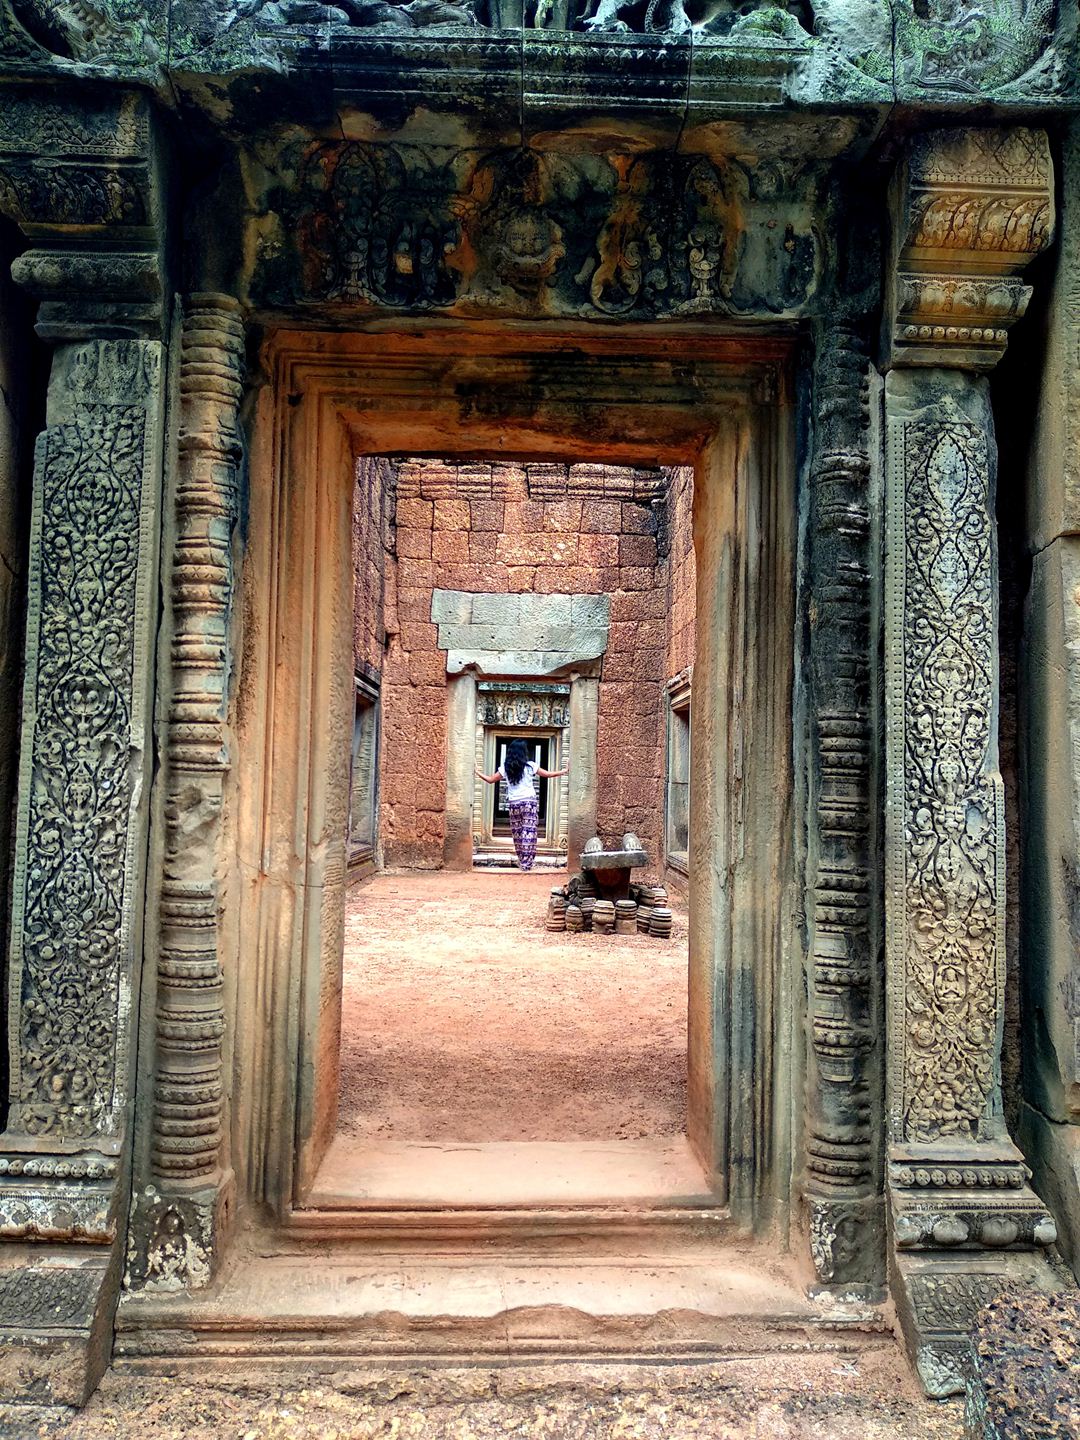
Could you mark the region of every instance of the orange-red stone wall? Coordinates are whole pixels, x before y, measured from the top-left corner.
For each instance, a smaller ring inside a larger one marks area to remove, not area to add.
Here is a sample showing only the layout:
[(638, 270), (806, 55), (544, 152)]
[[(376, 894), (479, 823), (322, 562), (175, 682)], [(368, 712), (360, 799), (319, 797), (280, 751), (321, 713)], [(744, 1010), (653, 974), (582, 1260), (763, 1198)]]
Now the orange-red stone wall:
[(386, 616), (385, 590), (388, 558), (393, 548), (393, 465), (385, 459), (363, 457), (357, 462), (352, 538), (354, 577), (354, 649), (356, 668), (372, 680), (377, 680), (382, 672), (385, 644)]
[[(469, 464), (411, 461), (398, 465), (392, 554), (387, 567), (385, 652), (382, 662), (382, 728), (380, 806), (381, 857), (385, 865), (436, 869), (442, 863), (446, 793), (446, 670), (430, 610), (434, 587), (478, 593), (610, 594), (611, 635), (601, 671), (598, 729), (598, 831), (608, 840), (633, 829), (659, 863), (663, 829), (665, 729), (663, 689), (675, 656), (692, 645), (692, 615), (673, 632), (671, 577), (687, 583), (687, 538), (673, 533), (662, 476), (634, 476), (616, 468)], [(677, 526), (689, 529), (689, 501), (684, 480), (675, 510)], [(358, 616), (357, 637), (372, 638)]]
[(667, 644), (666, 678), (670, 679), (691, 668), (694, 661), (696, 601), (696, 567), (693, 536), (693, 470), (689, 467), (679, 467), (673, 471), (666, 510), (669, 544), (669, 586), (670, 602), (667, 614)]

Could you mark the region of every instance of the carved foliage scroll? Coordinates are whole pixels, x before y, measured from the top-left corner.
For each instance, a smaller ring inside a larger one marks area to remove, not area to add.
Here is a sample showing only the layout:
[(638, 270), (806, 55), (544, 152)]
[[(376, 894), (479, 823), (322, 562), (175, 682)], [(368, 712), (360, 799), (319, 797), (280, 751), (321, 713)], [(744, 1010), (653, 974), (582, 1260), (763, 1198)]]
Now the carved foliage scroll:
[(890, 765), (902, 765), (903, 782), (894, 786), (894, 830), (889, 878), (893, 904), (894, 987), (892, 993), (895, 1073), (892, 1089), (896, 1138), (912, 1142), (982, 1138), (995, 1101), (998, 1028), (1004, 985), (1004, 836), (1002, 782), (996, 771), (996, 687), (991, 435), (981, 426), (963, 419), (895, 422), (890, 512), (893, 553), (889, 597), (894, 644), (902, 644), (902, 664), (893, 668), (892, 724), (903, 724)]
[(902, 183), (898, 236), (898, 262), (891, 299), (894, 361), (907, 364), (946, 365), (975, 369), (992, 369), (1004, 351), (1009, 329), (1024, 313), (1031, 293), (1018, 273), (1049, 244), (1055, 222), (1049, 145), (1044, 132), (1018, 127), (1005, 129), (965, 129), (932, 133), (914, 141)]
[(126, 1098), (125, 1038), (131, 1005), (137, 828), (132, 821), (144, 744), (141, 678), (147, 662), (144, 642), (150, 545), (145, 535), (155, 496), (149, 470), (156, 447), (155, 407), (160, 347), (150, 342), (91, 342), (62, 353), (63, 372), (53, 380), (55, 419), (39, 441), (35, 478), (19, 813), (16, 843), (10, 976), (11, 1133), (81, 1138), (116, 1136)]

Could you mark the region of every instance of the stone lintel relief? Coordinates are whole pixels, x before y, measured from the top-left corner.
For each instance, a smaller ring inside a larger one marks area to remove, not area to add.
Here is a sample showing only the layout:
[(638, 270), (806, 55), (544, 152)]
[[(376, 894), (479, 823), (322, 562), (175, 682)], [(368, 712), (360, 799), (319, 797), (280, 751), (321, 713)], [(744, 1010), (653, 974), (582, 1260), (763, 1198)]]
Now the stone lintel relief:
[[(703, 155), (559, 153), (528, 149), (479, 150), (347, 141), (302, 144), (283, 164), (267, 155), (248, 174), (265, 189), (255, 209), (269, 208), (252, 231), (251, 299), (262, 308), (302, 306), (338, 324), (345, 309), (597, 321), (708, 316), (790, 317), (805, 313), (821, 290), (826, 263), (819, 165), (807, 159), (765, 161), (753, 165)], [(276, 166), (276, 177), (267, 185), (265, 163)]]
[(1006, 342), (997, 294), (1050, 239), (1053, 224), (1051, 163), (1045, 134), (1025, 129), (939, 132), (918, 138), (909, 155), (898, 203), (896, 296), (910, 274), (971, 286), (965, 326), (936, 326), (912, 338), (912, 314), (901, 304), (894, 307), (890, 372), (885, 387), (887, 474), (885, 595), (887, 756), (886, 867), (888, 1032), (887, 1113), (890, 1140), (887, 1172), (900, 1316), (924, 1382), (934, 1394), (961, 1390), (969, 1365), (970, 1298), (1015, 1280), (1048, 1281), (1039, 1253), (1057, 1237), (1054, 1221), (1027, 1184), (1028, 1172), (1005, 1127), (1000, 1096), (1000, 1056), (1004, 1006), (1005, 810), (997, 740), (999, 673), (995, 494), (997, 455), (987, 381), (978, 375)]

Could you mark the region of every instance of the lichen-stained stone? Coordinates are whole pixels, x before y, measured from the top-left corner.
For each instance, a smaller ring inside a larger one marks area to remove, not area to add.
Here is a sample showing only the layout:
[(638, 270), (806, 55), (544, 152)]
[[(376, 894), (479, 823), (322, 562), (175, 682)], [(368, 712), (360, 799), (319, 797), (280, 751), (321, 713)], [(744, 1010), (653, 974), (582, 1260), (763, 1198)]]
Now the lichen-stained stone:
[(53, 0), (4, 0), (0, 7), (0, 65), (6, 60), (41, 67), (80, 70), (109, 78), (156, 79), (167, 58), (170, 0)]
[(993, 1299), (979, 1315), (974, 1334), (976, 1361), (973, 1379), (967, 1391), (965, 1440), (1072, 1440), (1080, 1431), (1080, 1300), (1074, 1291), (1049, 1295), (1026, 1291), (1008, 1291)]

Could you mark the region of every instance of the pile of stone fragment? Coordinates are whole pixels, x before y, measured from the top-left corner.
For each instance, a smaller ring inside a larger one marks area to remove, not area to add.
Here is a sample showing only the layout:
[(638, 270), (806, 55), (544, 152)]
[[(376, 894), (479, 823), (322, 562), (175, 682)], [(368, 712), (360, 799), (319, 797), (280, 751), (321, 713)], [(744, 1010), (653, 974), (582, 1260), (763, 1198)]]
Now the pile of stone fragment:
[(672, 912), (668, 903), (668, 893), (664, 885), (631, 884), (630, 898), (614, 901), (598, 898), (593, 882), (587, 875), (572, 876), (566, 886), (552, 888), (547, 909), (546, 928), (549, 932), (592, 933), (600, 935), (647, 935), (655, 938), (670, 939), (672, 932)]

